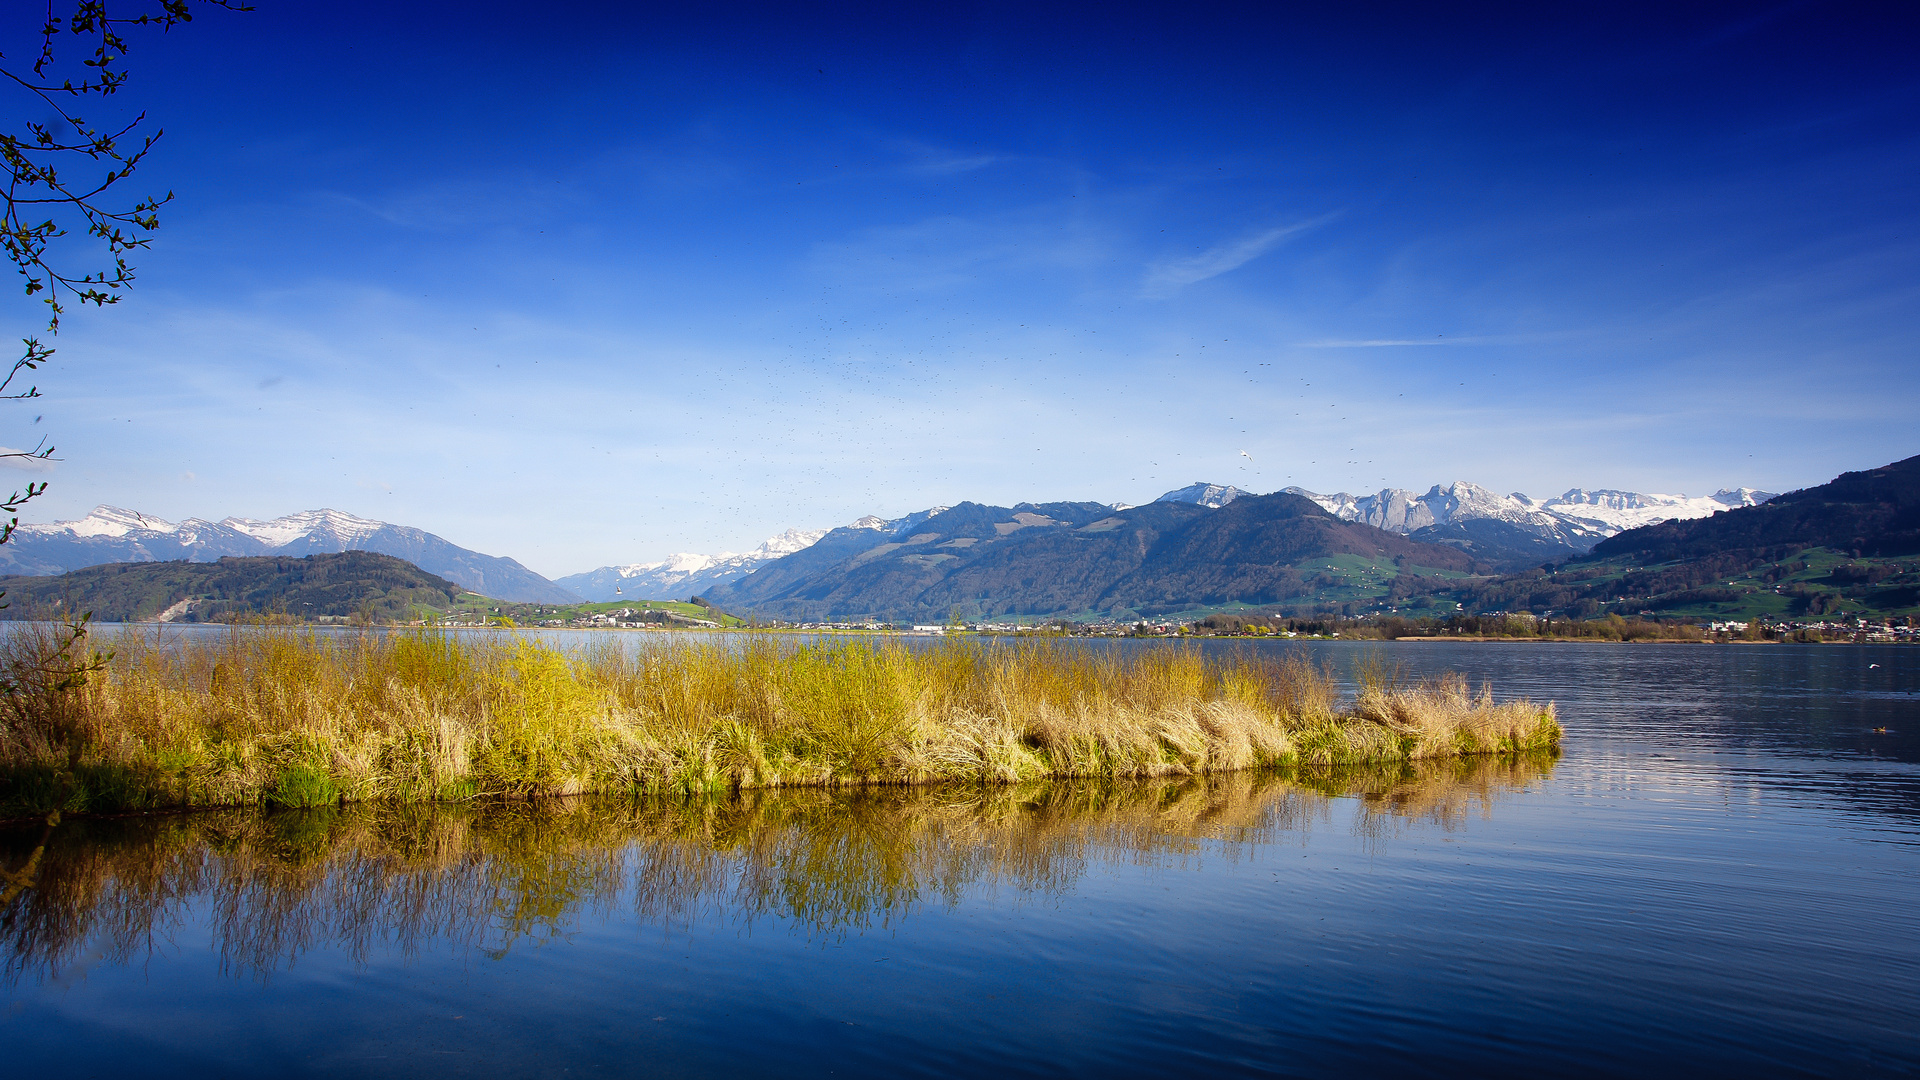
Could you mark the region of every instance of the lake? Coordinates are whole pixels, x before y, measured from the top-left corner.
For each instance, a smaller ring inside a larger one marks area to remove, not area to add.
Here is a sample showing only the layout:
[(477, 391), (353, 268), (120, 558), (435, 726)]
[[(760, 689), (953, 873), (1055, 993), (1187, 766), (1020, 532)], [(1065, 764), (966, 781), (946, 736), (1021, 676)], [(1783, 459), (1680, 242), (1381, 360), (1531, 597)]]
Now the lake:
[[(1207, 643), (1205, 649), (1305, 650), (1343, 672), (1374, 656), (1414, 674), (1449, 670), (1557, 704), (1568, 734), (1559, 756), (1432, 763), (1410, 770), (1244, 774), (1181, 782), (755, 793), (724, 800), (563, 799), (537, 804), (189, 814), (65, 823), (53, 831), (40, 886), (5, 910), (0, 1040), (11, 1075), (1062, 1075), (1904, 1074), (1920, 1068), (1920, 650), (1901, 647), (1421, 643)], [(0, 859), (18, 869), (40, 830), (0, 831)]]

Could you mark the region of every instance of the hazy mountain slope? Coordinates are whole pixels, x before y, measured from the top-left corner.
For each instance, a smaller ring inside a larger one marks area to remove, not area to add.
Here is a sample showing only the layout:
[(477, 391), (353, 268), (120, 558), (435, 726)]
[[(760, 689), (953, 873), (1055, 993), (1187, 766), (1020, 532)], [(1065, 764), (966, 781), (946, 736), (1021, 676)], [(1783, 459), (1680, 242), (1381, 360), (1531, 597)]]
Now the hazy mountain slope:
[(1023, 504), (1010, 508), (963, 502), (930, 519), (858, 544), (852, 530), (837, 530), (813, 547), (709, 593), (709, 598), (727, 609), (798, 620), (869, 617), (898, 621), (940, 620), (956, 609), (968, 617), (1165, 611), (1211, 603), (1269, 603), (1310, 594), (1317, 569), (1303, 574), (1294, 567), (1311, 559), (1339, 556), (1447, 570), (1467, 570), (1473, 560), (1457, 550), (1420, 543), (1367, 526), (1339, 521), (1305, 499), (1285, 494), (1261, 497), (1242, 496), (1217, 509), (1186, 501), (1159, 502), (1121, 510), (1097, 503)]
[(747, 576), (713, 586), (703, 595), (727, 611), (745, 612), (780, 595), (785, 595), (813, 577), (888, 542), (890, 533), (856, 524), (831, 530), (818, 541), (804, 550), (761, 565)]
[(1506, 573), (1566, 559), (1580, 554), (1582, 549), (1571, 546), (1550, 535), (1510, 522), (1484, 518), (1459, 520), (1425, 526), (1408, 534), (1410, 538), (1424, 543), (1441, 544), (1457, 548), (1496, 571)]
[(692, 553), (674, 553), (659, 561), (605, 567), (556, 579), (555, 583), (591, 601), (612, 601), (618, 599), (657, 600), (680, 599), (700, 595), (719, 584), (748, 575), (763, 564), (804, 549), (825, 536), (829, 530), (805, 530), (793, 528), (767, 540), (749, 553), (724, 552), (711, 556)]
[[(933, 588), (964, 563), (972, 565), (981, 553), (1019, 534), (1086, 523), (1114, 513), (1107, 505), (1093, 503), (1024, 504), (1012, 509), (963, 503), (931, 515), (918, 513), (890, 523), (871, 518), (832, 532), (811, 548), (775, 562), (745, 578), (709, 592), (709, 599), (732, 611), (755, 609), (786, 618), (817, 618), (857, 614), (923, 618), (957, 594)], [(989, 593), (1005, 584), (993, 573), (991, 582), (974, 582), (961, 588)]]
[(464, 588), (396, 557), (363, 551), (308, 556), (224, 557), (211, 562), (151, 561), (94, 566), (56, 576), (16, 576), (0, 578), (9, 606), (0, 612), (0, 618), (25, 619), (42, 617), (55, 607), (72, 612), (92, 611), (98, 621), (212, 621), (244, 614), (282, 612), (304, 618), (319, 615), (346, 617), (365, 612), (379, 618), (403, 620), (413, 617), (415, 604), (446, 611)]
[(1106, 607), (1145, 610), (1231, 603), (1268, 604), (1309, 595), (1310, 562), (1340, 555), (1397, 562), (1407, 566), (1466, 572), (1474, 568), (1473, 557), (1449, 547), (1425, 544), (1365, 524), (1341, 521), (1307, 499), (1284, 491), (1269, 496), (1245, 496), (1199, 518), (1154, 546), (1138, 569), (1116, 583), (1104, 598)]
[(956, 607), (985, 616), (1005, 614), (1029, 615), (1068, 614), (1109, 610), (1114, 584), (1139, 567), (1170, 532), (1176, 532), (1211, 512), (1202, 504), (1156, 502), (1119, 512), (1090, 504), (1080, 513), (1067, 512), (1056, 504), (1046, 517), (1060, 524), (1034, 524), (983, 547), (973, 561), (956, 569), (927, 591), (925, 608), (931, 613)]
[(1011, 509), (963, 502), (936, 520), (895, 536), (893, 542), (808, 581), (783, 597), (816, 616), (861, 613), (912, 620), (944, 619), (955, 607), (971, 615), (1037, 615), (1093, 609), (1117, 576), (1140, 561), (1168, 524), (1194, 519), (1210, 511), (1187, 503), (1152, 504), (1120, 513), (1093, 503), (1022, 504)]
[(217, 524), (193, 518), (177, 524), (121, 508), (101, 506), (80, 520), (21, 526), (9, 543), (0, 546), (0, 570), (43, 576), (106, 563), (186, 560), (205, 563), (225, 556), (302, 555), (360, 550), (395, 556), (483, 595), (516, 602), (575, 603), (579, 598), (511, 559), (473, 552), (422, 530), (362, 518), (329, 509), (302, 512), (267, 521), (231, 517)]

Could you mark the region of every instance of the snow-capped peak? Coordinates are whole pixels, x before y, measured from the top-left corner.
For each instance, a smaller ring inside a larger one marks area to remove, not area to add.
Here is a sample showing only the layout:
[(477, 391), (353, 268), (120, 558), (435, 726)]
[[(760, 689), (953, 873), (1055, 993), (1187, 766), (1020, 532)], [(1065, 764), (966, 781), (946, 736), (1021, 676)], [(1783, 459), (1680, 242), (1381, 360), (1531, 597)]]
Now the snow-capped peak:
[(768, 539), (749, 553), (720, 552), (712, 555), (685, 552), (668, 554), (663, 560), (602, 568), (594, 573), (610, 571), (623, 580), (647, 575), (683, 577), (715, 569), (733, 569), (749, 567), (802, 550), (821, 539), (829, 530), (807, 530), (792, 528)]
[(103, 504), (96, 507), (81, 519), (44, 524), (21, 526), (24, 530), (42, 533), (66, 532), (79, 537), (121, 537), (133, 532), (173, 534), (181, 525), (123, 508)]
[(217, 523), (194, 517), (176, 523), (124, 508), (102, 505), (81, 519), (23, 526), (8, 554), (10, 565), (34, 573), (58, 574), (74, 568), (110, 562), (142, 562), (181, 559), (200, 563), (221, 558), (319, 554), (363, 550), (400, 557), (475, 592), (507, 600), (552, 602), (573, 597), (514, 561), (465, 549), (417, 528), (393, 525), (329, 509), (305, 511), (270, 520), (229, 517)]
[(221, 524), (255, 538), (269, 547), (282, 547), (297, 540), (312, 536), (324, 537), (344, 545), (365, 537), (388, 526), (382, 522), (366, 519), (328, 508), (295, 513), (267, 521), (232, 517), (223, 520)]
[(1166, 493), (1153, 501), (1160, 502), (1188, 502), (1211, 508), (1224, 506), (1247, 493), (1237, 487), (1200, 482)]
[(808, 530), (790, 528), (781, 533), (764, 541), (752, 554), (762, 559), (770, 559), (793, 553), (809, 547), (825, 536), (829, 530), (822, 529)]
[(1640, 493), (1606, 489), (1573, 489), (1553, 498), (1538, 499), (1519, 493), (1504, 496), (1474, 484), (1457, 481), (1445, 487), (1436, 485), (1423, 495), (1403, 489), (1384, 489), (1372, 495), (1320, 495), (1295, 486), (1284, 490), (1309, 498), (1337, 517), (1404, 534), (1430, 526), (1480, 519), (1502, 521), (1580, 549), (1623, 530), (1670, 519), (1702, 517), (1732, 507), (1758, 505), (1774, 495), (1749, 488), (1724, 489), (1709, 497)]
[[(673, 553), (657, 561), (602, 567), (592, 571), (561, 578), (556, 582), (591, 600), (682, 598), (704, 592), (709, 587), (750, 574), (763, 564), (807, 548), (826, 535), (829, 530), (791, 528), (762, 542), (758, 547), (747, 553), (721, 552), (711, 555), (695, 553)], [(854, 523), (857, 528), (885, 528), (890, 524), (875, 517)]]
[(1776, 497), (1778, 493), (1771, 493), (1745, 487), (1722, 489), (1714, 493), (1710, 498), (1731, 507), (1742, 507), (1759, 505)]
[(673, 574), (685, 575), (703, 571), (722, 561), (741, 558), (734, 553), (722, 552), (712, 556), (695, 553), (673, 553), (658, 561), (603, 568), (614, 572), (619, 578), (626, 579), (662, 571)]
[(1682, 494), (1639, 493), (1605, 489), (1592, 490), (1574, 489), (1541, 503), (1542, 508), (1559, 516), (1581, 521), (1610, 534), (1666, 520), (1700, 518), (1728, 508), (1757, 505), (1773, 498), (1774, 494), (1747, 488), (1723, 489), (1712, 496), (1692, 497)]
[(1423, 495), (1404, 489), (1384, 489), (1372, 495), (1354, 496), (1344, 492), (1332, 495), (1320, 495), (1294, 486), (1285, 490), (1309, 498), (1337, 517), (1404, 534), (1428, 526), (1446, 524), (1457, 519), (1491, 518), (1523, 525), (1552, 527), (1557, 522), (1523, 496), (1505, 496), (1471, 483), (1457, 481), (1445, 487), (1436, 485)]
[(118, 507), (101, 504), (81, 519), (22, 527), (43, 535), (63, 533), (82, 538), (158, 535), (189, 537), (227, 530), (255, 539), (268, 548), (277, 548), (308, 536), (334, 541), (343, 548), (390, 525), (329, 509), (300, 512), (265, 521), (231, 516), (216, 524), (192, 517), (178, 523)]
[(864, 516), (846, 527), (855, 529), (871, 529), (891, 533), (898, 532), (918, 525), (950, 509), (948, 506), (938, 506), (894, 519), (883, 519), (873, 515)]

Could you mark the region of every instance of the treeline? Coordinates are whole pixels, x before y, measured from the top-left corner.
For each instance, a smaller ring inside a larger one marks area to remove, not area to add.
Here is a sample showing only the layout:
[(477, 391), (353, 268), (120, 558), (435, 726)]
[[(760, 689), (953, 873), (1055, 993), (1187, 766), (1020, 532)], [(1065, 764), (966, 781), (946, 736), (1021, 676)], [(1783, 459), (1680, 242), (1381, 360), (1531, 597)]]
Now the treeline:
[[(1657, 612), (1715, 604), (1739, 604), (1751, 594), (1725, 584), (1734, 578), (1753, 578), (1773, 586), (1809, 569), (1804, 545), (1726, 551), (1676, 566), (1621, 569), (1618, 565), (1573, 563), (1537, 568), (1496, 579), (1469, 582), (1407, 575), (1394, 579), (1386, 600), (1393, 606), (1419, 606), (1423, 601), (1454, 600), (1469, 610), (1553, 611), (1589, 621), (1625, 605)], [(1843, 598), (1881, 611), (1920, 604), (1920, 564), (1847, 563), (1812, 581), (1787, 582), (1779, 591), (1793, 600), (1792, 614), (1816, 616), (1839, 610)]]
[(1541, 568), (1483, 583), (1455, 587), (1452, 591), (1466, 607), (1482, 610), (1549, 610), (1565, 612), (1577, 619), (1590, 620), (1602, 615), (1610, 605), (1631, 601), (1655, 610), (1739, 600), (1742, 594), (1723, 587), (1727, 579), (1748, 574), (1759, 567), (1780, 568), (1773, 581), (1794, 571), (1785, 569), (1805, 548), (1792, 547), (1733, 551), (1702, 557), (1686, 564), (1646, 569), (1630, 569), (1623, 573), (1615, 566), (1570, 564), (1553, 569)]
[(1663, 640), (1705, 640), (1706, 633), (1689, 622), (1624, 617), (1614, 614), (1592, 619), (1540, 618), (1522, 613), (1457, 614), (1443, 618), (1420, 618), (1392, 616), (1296, 618), (1279, 615), (1213, 614), (1190, 625), (1190, 632), (1199, 636), (1271, 636), (1292, 633), (1304, 636), (1337, 636), (1345, 639), (1390, 640), (1406, 637), (1543, 638), (1624, 641)]

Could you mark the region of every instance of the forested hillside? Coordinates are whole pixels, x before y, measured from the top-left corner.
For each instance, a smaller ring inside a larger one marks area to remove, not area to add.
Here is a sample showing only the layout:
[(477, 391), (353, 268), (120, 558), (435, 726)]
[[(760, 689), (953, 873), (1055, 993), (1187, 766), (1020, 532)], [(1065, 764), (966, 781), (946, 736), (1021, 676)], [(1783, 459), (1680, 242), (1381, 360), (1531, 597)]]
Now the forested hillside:
[(0, 618), (29, 619), (91, 611), (98, 622), (129, 622), (163, 618), (184, 622), (208, 622), (279, 613), (302, 619), (358, 616), (380, 621), (413, 619), (418, 607), (444, 612), (467, 590), (396, 557), (362, 551), (304, 557), (225, 557), (213, 562), (140, 562), (95, 566), (54, 577), (18, 576), (0, 578), (7, 605)]

